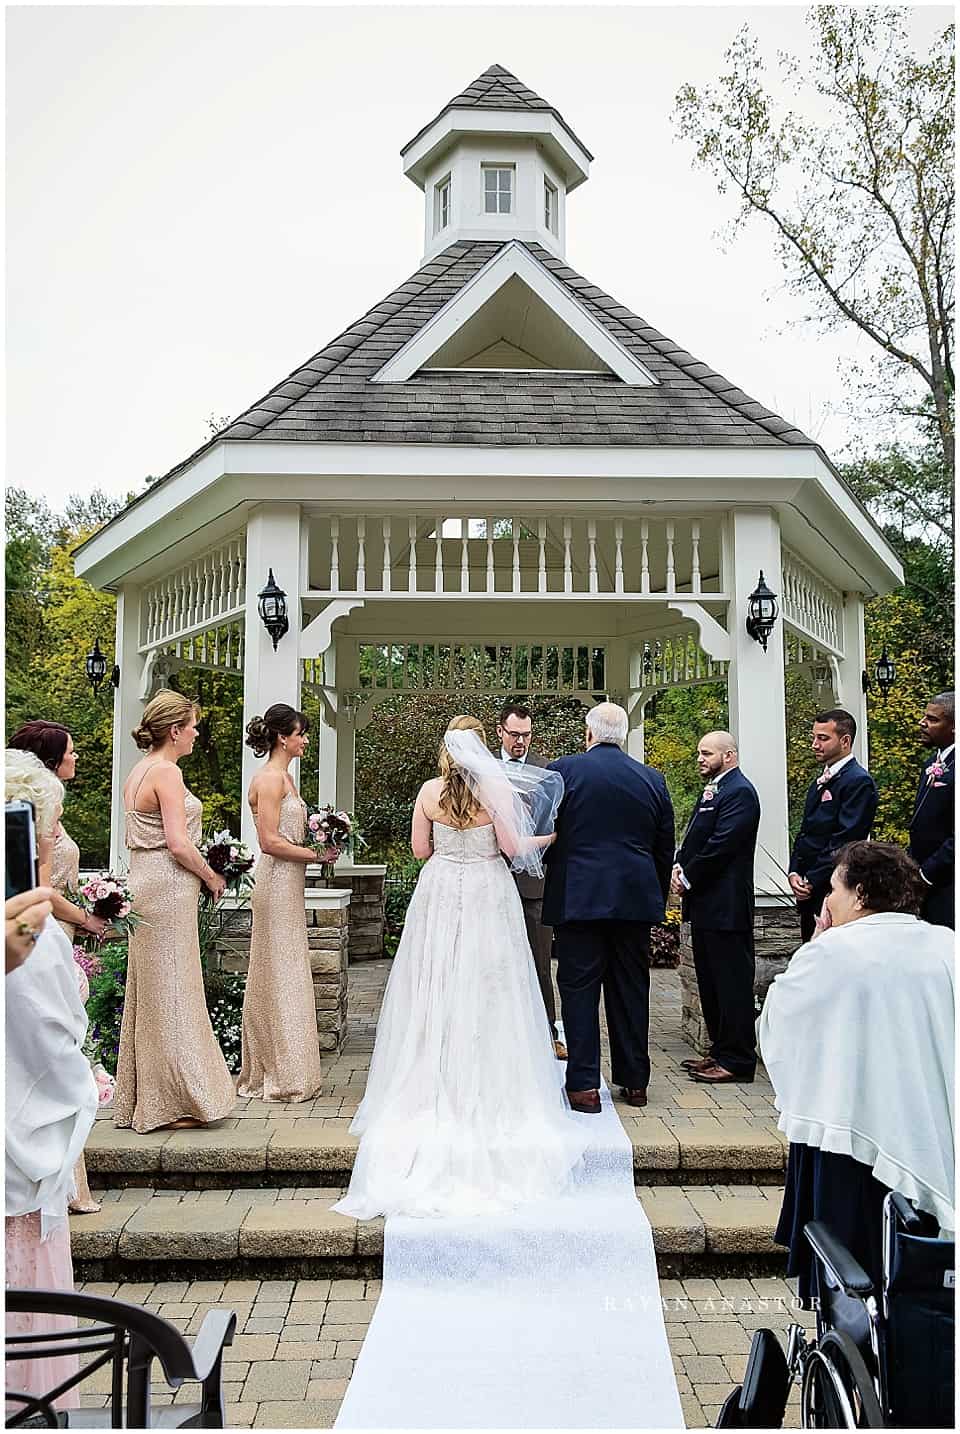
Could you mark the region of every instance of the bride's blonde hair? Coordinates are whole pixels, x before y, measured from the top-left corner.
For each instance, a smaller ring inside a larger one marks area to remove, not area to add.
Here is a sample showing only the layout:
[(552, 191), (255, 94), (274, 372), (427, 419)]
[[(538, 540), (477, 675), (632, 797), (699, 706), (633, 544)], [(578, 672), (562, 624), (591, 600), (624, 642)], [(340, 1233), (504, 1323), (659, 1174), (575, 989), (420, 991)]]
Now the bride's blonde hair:
[[(439, 806), (454, 827), (463, 829), (471, 824), (483, 807), (466, 783), (459, 769), (452, 760), (446, 746), (442, 742), (438, 758), (438, 769), (443, 783), (439, 799)], [(458, 715), (449, 722), (447, 731), (472, 731), (487, 746), (485, 731), (479, 720), (470, 715)]]

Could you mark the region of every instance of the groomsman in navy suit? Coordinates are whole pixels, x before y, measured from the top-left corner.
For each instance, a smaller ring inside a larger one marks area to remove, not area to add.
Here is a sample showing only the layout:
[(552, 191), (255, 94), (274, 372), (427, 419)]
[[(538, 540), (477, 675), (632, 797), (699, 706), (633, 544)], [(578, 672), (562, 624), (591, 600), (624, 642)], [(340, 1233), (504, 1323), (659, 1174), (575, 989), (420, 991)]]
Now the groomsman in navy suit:
[(955, 693), (946, 691), (929, 700), (919, 723), (921, 738), (929, 753), (921, 771), (910, 830), (909, 853), (919, 865), (921, 875), (928, 889), (920, 914), (926, 922), (955, 929), (954, 846), (955, 822)]
[(868, 839), (878, 804), (878, 792), (874, 780), (852, 755), (852, 747), (857, 731), (854, 716), (842, 709), (831, 709), (817, 715), (813, 723), (811, 746), (818, 761), (824, 763), (824, 769), (808, 789), (801, 826), (793, 846), (788, 879), (797, 901), (803, 942), (813, 939), (816, 920), (828, 891), (836, 853), (847, 842)]
[(754, 982), (754, 859), (761, 808), (756, 790), (740, 769), (736, 742), (730, 733), (718, 730), (704, 735), (697, 748), (697, 766), (706, 783), (676, 857), (671, 884), (674, 893), (682, 896), (683, 918), (691, 923), (692, 948), (702, 1009), (711, 1042), (709, 1057), (681, 1062), (694, 1080), (704, 1083), (752, 1082), (756, 1066)]
[(547, 850), (542, 922), (554, 929), (557, 975), (568, 1054), (566, 1088), (572, 1109), (595, 1114), (601, 1110), (599, 1001), (602, 988), (610, 1042), (611, 1078), (629, 1105), (645, 1107), (650, 1070), (648, 1049), (650, 926), (663, 921), (675, 842), (673, 809), (663, 775), (622, 752), (628, 730), (627, 712), (616, 704), (604, 702), (591, 709), (586, 716), (586, 751), (549, 763), (564, 779), (564, 795), (556, 818), (557, 841)]

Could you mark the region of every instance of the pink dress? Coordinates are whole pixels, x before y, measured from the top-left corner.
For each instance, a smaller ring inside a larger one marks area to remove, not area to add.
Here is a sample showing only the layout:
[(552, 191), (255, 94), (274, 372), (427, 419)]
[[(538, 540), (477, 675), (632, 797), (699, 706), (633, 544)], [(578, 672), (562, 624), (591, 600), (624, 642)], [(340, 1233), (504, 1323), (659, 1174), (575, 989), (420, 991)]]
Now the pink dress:
[[(5, 1275), (7, 1288), (27, 1288), (71, 1292), (75, 1290), (69, 1226), (66, 1222), (52, 1231), (45, 1242), (40, 1239), (40, 1213), (35, 1213), (5, 1218)], [(77, 1355), (56, 1358), (7, 1362), (6, 1387), (41, 1395), (78, 1371), (79, 1361)], [(7, 1313), (6, 1330), (7, 1335), (48, 1333), (76, 1328), (74, 1317), (29, 1315)], [(56, 1409), (71, 1409), (80, 1407), (79, 1390), (75, 1387), (54, 1402)], [(8, 1402), (6, 1411), (11, 1415), (21, 1406)]]

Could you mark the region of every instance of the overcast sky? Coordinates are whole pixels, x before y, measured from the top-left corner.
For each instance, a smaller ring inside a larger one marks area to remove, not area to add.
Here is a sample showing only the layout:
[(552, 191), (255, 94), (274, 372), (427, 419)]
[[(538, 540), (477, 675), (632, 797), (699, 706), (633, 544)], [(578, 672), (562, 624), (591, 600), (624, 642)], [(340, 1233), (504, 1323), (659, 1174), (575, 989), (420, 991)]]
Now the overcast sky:
[[(348, 7), (24, 7), (7, 9), (7, 272), (8, 480), (58, 504), (73, 491), (129, 492), (182, 459), (208, 437), (207, 416), (234, 417), (417, 269), (422, 251), (422, 194), (401, 172), (399, 150), (446, 102), (493, 62), (502, 64), (557, 108), (595, 156), (590, 179), (569, 198), (567, 258), (574, 268), (839, 456), (850, 436), (840, 372), (859, 349), (853, 334), (825, 341), (795, 322), (802, 312), (784, 289), (770, 234), (758, 221), (726, 250), (719, 237), (733, 211), (708, 174), (695, 170), (670, 121), (676, 92), (683, 83), (705, 84), (720, 73), (724, 49), (747, 20), (773, 63), (778, 49), (808, 52), (803, 7)], [(951, 10), (914, 7), (910, 27), (922, 45), (950, 20)]]

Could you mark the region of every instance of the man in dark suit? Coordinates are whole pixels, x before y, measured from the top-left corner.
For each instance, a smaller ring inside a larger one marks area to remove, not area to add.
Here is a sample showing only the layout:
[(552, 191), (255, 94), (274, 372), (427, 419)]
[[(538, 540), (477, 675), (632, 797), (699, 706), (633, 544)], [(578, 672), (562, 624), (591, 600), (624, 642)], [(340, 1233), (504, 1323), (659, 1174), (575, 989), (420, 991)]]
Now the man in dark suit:
[(573, 1110), (592, 1113), (601, 1111), (599, 1002), (602, 988), (610, 1042), (612, 1079), (630, 1105), (645, 1106), (650, 1070), (648, 1049), (650, 927), (663, 920), (674, 849), (674, 816), (663, 775), (627, 756), (620, 748), (627, 738), (628, 718), (622, 707), (604, 702), (587, 713), (586, 751), (549, 764), (564, 777), (565, 793), (557, 817), (557, 841), (547, 850), (543, 919), (554, 928), (563, 1023), (569, 1052), (565, 1085)]
[(692, 948), (702, 1009), (711, 1042), (709, 1057), (682, 1062), (694, 1080), (705, 1083), (752, 1082), (756, 1066), (754, 984), (754, 859), (760, 816), (758, 792), (740, 770), (736, 742), (729, 732), (717, 731), (704, 735), (697, 748), (697, 766), (706, 784), (691, 818), (674, 866), (672, 890), (682, 897), (684, 919), (691, 923)]
[(808, 788), (802, 822), (791, 853), (788, 879), (798, 904), (803, 942), (811, 940), (814, 934), (816, 920), (829, 889), (836, 852), (847, 842), (868, 839), (878, 803), (878, 793), (874, 780), (852, 755), (852, 747), (856, 734), (856, 720), (844, 709), (831, 709), (817, 715), (813, 723), (811, 748), (824, 769)]
[(922, 743), (928, 748), (928, 757), (921, 771), (910, 830), (909, 853), (920, 866), (921, 875), (928, 889), (920, 914), (923, 919), (931, 924), (955, 928), (954, 844), (955, 828), (955, 693), (946, 691), (929, 700), (919, 724)]
[[(553, 931), (543, 925), (542, 916), (544, 879), (520, 871), (513, 875), (522, 903), (526, 928), (557, 1058), (565, 1061), (568, 1052), (559, 1038), (556, 1023), (556, 1009), (551, 967)], [(526, 705), (518, 703), (506, 703), (500, 713), (496, 730), (501, 744), (501, 760), (508, 765), (524, 765), (541, 768), (547, 763), (531, 749), (532, 733), (532, 713)]]

